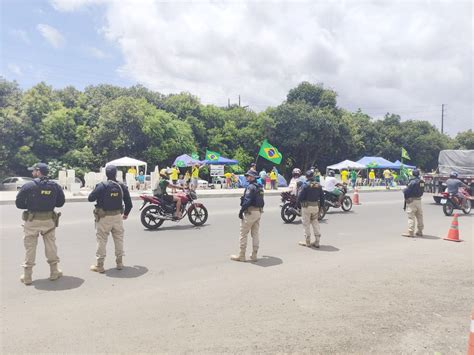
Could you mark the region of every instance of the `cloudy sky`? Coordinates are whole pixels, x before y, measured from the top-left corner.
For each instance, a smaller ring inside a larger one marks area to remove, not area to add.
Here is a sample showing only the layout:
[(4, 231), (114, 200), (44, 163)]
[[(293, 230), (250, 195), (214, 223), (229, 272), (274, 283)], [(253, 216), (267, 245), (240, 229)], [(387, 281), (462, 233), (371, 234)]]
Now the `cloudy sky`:
[(470, 0), (377, 0), (249, 1), (57, 0), (2, 0), (2, 49), (0, 74), (10, 80), (17, 80), (25, 89), (44, 79), (55, 87), (73, 85), (81, 89), (90, 84), (106, 83), (127, 86), (139, 83), (163, 93), (188, 91), (200, 97), (203, 103), (226, 105), (228, 98), (235, 104), (240, 93), (242, 103), (257, 111), (282, 102), (288, 91), (302, 81), (320, 82), (338, 92), (338, 105), (350, 110), (360, 109), (374, 117), (381, 117), (387, 112), (399, 113), (403, 119), (425, 119), (439, 126), (441, 118), (441, 104), (446, 104), (445, 130), (450, 134), (473, 127), (473, 6)]

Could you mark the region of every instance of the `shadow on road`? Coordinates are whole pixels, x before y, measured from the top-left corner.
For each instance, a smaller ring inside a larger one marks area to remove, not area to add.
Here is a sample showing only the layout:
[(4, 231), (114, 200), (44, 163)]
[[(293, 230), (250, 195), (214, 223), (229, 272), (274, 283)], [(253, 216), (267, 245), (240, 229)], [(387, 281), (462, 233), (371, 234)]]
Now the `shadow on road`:
[(348, 211), (338, 210), (329, 210), (326, 214), (326, 215), (339, 214), (351, 214), (356, 213), (352, 210)]
[(36, 289), (40, 290), (53, 291), (63, 291), (78, 288), (83, 284), (85, 280), (77, 277), (69, 276), (63, 276), (55, 281), (51, 281), (48, 279), (41, 279), (33, 281), (33, 285)]
[(318, 251), (335, 252), (340, 250), (339, 248), (329, 245), (320, 245), (320, 247), (319, 249), (313, 248), (314, 250)]
[(419, 237), (421, 236), (417, 236), (416, 238), (423, 239), (429, 239), (434, 240), (441, 239), (440, 237), (429, 235), (422, 235), (424, 236)]
[(122, 270), (118, 270), (114, 268), (113, 269), (109, 269), (105, 271), (105, 275), (109, 277), (118, 278), (136, 278), (141, 276), (148, 272), (148, 268), (141, 266), (136, 265), (132, 267), (130, 266), (124, 266)]
[(157, 229), (152, 230), (148, 229), (144, 229), (145, 232), (156, 232), (170, 230), (187, 230), (194, 229), (198, 230), (202, 228), (203, 227), (210, 226), (207, 223), (202, 226), (198, 227), (191, 224), (181, 225), (170, 225), (165, 227), (161, 227)]
[(279, 265), (283, 263), (283, 260), (277, 257), (276, 257), (264, 255), (262, 257), (258, 258), (259, 259), (255, 262), (251, 262), (251, 264), (262, 267), (269, 267)]

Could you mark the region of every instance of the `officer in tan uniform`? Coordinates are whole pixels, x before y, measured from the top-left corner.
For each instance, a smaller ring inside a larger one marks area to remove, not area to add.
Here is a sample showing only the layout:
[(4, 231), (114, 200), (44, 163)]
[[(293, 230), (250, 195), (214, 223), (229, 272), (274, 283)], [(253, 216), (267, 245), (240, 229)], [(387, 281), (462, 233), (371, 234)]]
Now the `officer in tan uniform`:
[[(324, 193), (320, 184), (316, 181), (313, 170), (308, 170), (305, 175), (307, 180), (301, 187), (297, 199), (298, 203), (301, 203), (302, 209), (302, 219), (305, 235), (305, 242), (299, 242), (299, 244), (303, 246), (319, 248), (320, 246), (320, 230), (318, 218), (319, 216), (319, 209), (324, 207)], [(311, 226), (312, 226), (315, 239), (315, 242), (311, 243)]]
[[(116, 261), (116, 268), (120, 271), (123, 267), (123, 255), (124, 257), (123, 242), (124, 235), (123, 220), (127, 219), (132, 207), (131, 198), (127, 186), (116, 181), (117, 168), (110, 164), (106, 169), (107, 182), (98, 183), (95, 188), (88, 197), (89, 202), (96, 202), (94, 213), (96, 224), (97, 249), (96, 256), (96, 264), (90, 267), (91, 271), (105, 273), (104, 262), (106, 255), (106, 248), (108, 236), (111, 232), (114, 241)], [(125, 205), (125, 210), (123, 207), (123, 202)]]
[[(421, 199), (424, 192), (424, 181), (420, 178), (420, 174), (419, 170), (415, 169), (412, 173), (413, 176), (410, 180), (407, 186), (403, 191), (405, 200), (405, 205), (404, 209), (406, 210), (408, 217), (408, 228), (407, 232), (403, 233), (402, 236), (407, 237), (423, 236), (423, 230), (424, 226), (423, 221), (423, 216), (422, 203)], [(415, 234), (415, 224), (417, 230)]]
[(58, 224), (60, 214), (54, 211), (54, 207), (62, 207), (65, 202), (65, 198), (64, 193), (59, 185), (48, 178), (48, 166), (43, 163), (39, 163), (31, 168), (34, 180), (25, 184), (18, 193), (16, 199), (16, 207), (20, 209), (26, 209), (23, 213), (24, 227), (24, 243), (26, 251), (25, 261), (23, 262), (24, 272), (20, 279), (25, 285), (32, 285), (32, 270), (35, 265), (36, 251), (39, 234), (43, 236), (46, 257), (50, 267), (50, 275), (49, 279), (53, 281), (62, 276), (62, 272), (58, 268), (58, 264), (60, 260), (57, 254), (57, 247), (55, 241), (55, 230)]
[(259, 176), (257, 172), (251, 169), (244, 175), (249, 183), (249, 184), (241, 198), (241, 208), (239, 213), (240, 223), (240, 251), (239, 255), (232, 255), (230, 260), (245, 262), (246, 260), (246, 256), (247, 238), (250, 231), (253, 243), (253, 251), (250, 257), (251, 261), (256, 261), (259, 247), (259, 227), (261, 215), (263, 213), (264, 201), (263, 194), (264, 196), (263, 187), (257, 184), (256, 180)]

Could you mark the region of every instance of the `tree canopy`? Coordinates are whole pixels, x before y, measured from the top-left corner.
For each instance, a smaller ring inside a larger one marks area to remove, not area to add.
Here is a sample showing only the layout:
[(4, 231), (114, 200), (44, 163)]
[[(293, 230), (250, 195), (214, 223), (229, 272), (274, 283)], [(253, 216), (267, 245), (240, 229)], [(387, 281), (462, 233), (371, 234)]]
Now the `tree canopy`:
[[(286, 101), (259, 113), (239, 106), (222, 107), (202, 104), (198, 97), (185, 92), (167, 95), (152, 91), (139, 85), (128, 88), (109, 85), (88, 86), (82, 92), (71, 86), (57, 90), (42, 82), (27, 90), (21, 90), (17, 83), (0, 77), (0, 174), (26, 174), (26, 168), (38, 160), (78, 169), (80, 173), (87, 170), (96, 170), (110, 160), (126, 155), (145, 160), (151, 165), (169, 165), (178, 154), (197, 152), (203, 157), (206, 149), (218, 152), (227, 157), (237, 159), (244, 168), (256, 159), (260, 144), (265, 138), (285, 156), (279, 168), (283, 172), (288, 172), (295, 166), (305, 169), (314, 164), (323, 167), (344, 159), (357, 159), (364, 155), (379, 155), (391, 160), (399, 159), (402, 146), (410, 153), (413, 163), (425, 169), (436, 168), (439, 150), (453, 148), (474, 150), (474, 134), (472, 130), (459, 133), (454, 139), (442, 134), (430, 122), (415, 120), (404, 121), (395, 113), (387, 113), (383, 119), (375, 120), (361, 111), (351, 112), (337, 107), (337, 93), (319, 84), (304, 82), (289, 91)], [(260, 158), (259, 165), (268, 168), (273, 164)]]

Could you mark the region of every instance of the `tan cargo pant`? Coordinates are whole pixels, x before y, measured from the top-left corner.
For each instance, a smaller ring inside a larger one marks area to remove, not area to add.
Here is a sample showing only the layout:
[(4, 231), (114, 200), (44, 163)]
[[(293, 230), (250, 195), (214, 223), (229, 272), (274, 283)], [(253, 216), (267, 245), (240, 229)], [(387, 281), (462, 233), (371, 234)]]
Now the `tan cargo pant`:
[(106, 255), (106, 247), (109, 233), (111, 233), (114, 241), (115, 249), (115, 253), (116, 257), (122, 256), (124, 255), (123, 246), (124, 231), (123, 224), (123, 219), (121, 214), (117, 214), (117, 215), (101, 217), (99, 221), (96, 224), (97, 250), (96, 254), (97, 262), (104, 262)]
[(319, 206), (308, 206), (306, 207), (302, 207), (302, 219), (305, 235), (306, 241), (309, 242), (311, 237), (311, 227), (312, 225), (314, 236), (318, 241), (320, 237), (320, 228), (318, 219), (319, 213)]
[(417, 222), (417, 232), (422, 233), (424, 227), (423, 220), (423, 213), (422, 208), (421, 199), (408, 199), (406, 206), (406, 211), (408, 215), (408, 232), (411, 234), (415, 233), (415, 218)]
[(55, 241), (55, 230), (56, 228), (55, 223), (52, 219), (44, 220), (36, 220), (28, 221), (30, 220), (24, 222), (24, 244), (26, 252), (25, 260), (22, 266), (26, 268), (31, 268), (35, 266), (36, 252), (39, 234), (42, 234), (45, 247), (45, 255), (49, 264), (57, 264), (60, 260), (57, 254), (57, 247)]
[(240, 223), (240, 247), (241, 251), (245, 251), (247, 246), (247, 240), (249, 232), (251, 233), (253, 248), (253, 250), (257, 251), (259, 247), (259, 229), (261, 214), (262, 214), (261, 209), (249, 207), (244, 213), (244, 217)]

